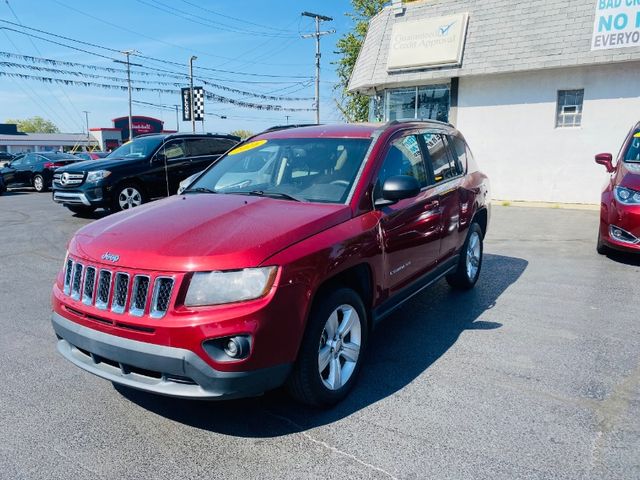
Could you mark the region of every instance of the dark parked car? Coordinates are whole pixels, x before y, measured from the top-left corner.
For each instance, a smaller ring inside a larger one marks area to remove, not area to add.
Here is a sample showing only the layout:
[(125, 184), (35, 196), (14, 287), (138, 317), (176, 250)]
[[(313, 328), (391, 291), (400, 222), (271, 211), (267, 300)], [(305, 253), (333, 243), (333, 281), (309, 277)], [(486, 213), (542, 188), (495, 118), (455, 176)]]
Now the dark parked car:
[(37, 153), (29, 153), (20, 155), (14, 158), (11, 162), (0, 169), (0, 174), (3, 178), (4, 187), (19, 186), (33, 187), (37, 192), (43, 192), (51, 187), (54, 172), (57, 168), (81, 161), (75, 156), (59, 152), (41, 152)]
[(83, 160), (96, 160), (104, 158), (108, 156), (110, 152), (97, 152), (93, 151), (95, 152), (80, 152), (74, 153), (75, 156)]
[[(449, 124), (413, 121), (382, 124), (317, 126), (273, 131), (255, 136), (214, 163), (179, 195), (86, 225), (70, 240), (67, 257), (53, 288), (53, 322), (60, 354), (79, 367), (115, 383), (150, 392), (179, 397), (219, 399), (255, 395), (286, 383), (294, 396), (305, 403), (324, 406), (340, 401), (351, 389), (362, 366), (372, 326), (410, 298), (445, 276), (453, 288), (471, 289), (481, 273), (484, 237), (489, 223), (489, 181), (477, 165), (462, 135)], [(474, 301), (474, 296), (450, 296), (452, 302)]]
[(601, 208), (600, 225), (598, 234), (597, 251), (602, 254), (606, 254), (611, 249), (640, 253), (640, 122), (631, 129), (626, 138), (615, 162), (611, 153), (603, 153), (596, 155), (596, 162), (605, 166), (610, 175), (601, 197)]
[(85, 161), (59, 170), (55, 175), (53, 200), (65, 206), (75, 213), (89, 213), (98, 208), (103, 208), (118, 211), (135, 207), (155, 198), (172, 195), (177, 192), (180, 181), (206, 168), (222, 154), (234, 146), (240, 141), (239, 137), (229, 135), (195, 134), (153, 134), (140, 136), (116, 149), (106, 159)]

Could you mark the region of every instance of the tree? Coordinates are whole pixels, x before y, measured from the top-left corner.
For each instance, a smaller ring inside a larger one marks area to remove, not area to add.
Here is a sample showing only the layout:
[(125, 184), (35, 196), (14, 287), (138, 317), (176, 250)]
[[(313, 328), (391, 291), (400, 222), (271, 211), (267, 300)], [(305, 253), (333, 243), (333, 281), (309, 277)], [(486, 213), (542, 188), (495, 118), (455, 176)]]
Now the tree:
[(254, 133), (248, 130), (243, 129), (239, 129), (231, 132), (229, 134), (237, 136), (244, 140), (245, 139), (254, 135)]
[(351, 0), (355, 12), (345, 14), (352, 18), (355, 23), (353, 30), (340, 38), (337, 43), (338, 52), (341, 56), (336, 69), (339, 79), (339, 84), (335, 87), (341, 92), (341, 101), (337, 103), (339, 109), (348, 122), (368, 121), (369, 107), (369, 97), (356, 93), (352, 93), (347, 90), (349, 81), (367, 32), (369, 20), (383, 9), (388, 0)]
[(18, 130), (27, 133), (59, 133), (60, 131), (54, 123), (39, 116), (36, 116), (21, 120), (7, 119), (5, 123), (15, 124), (18, 126)]

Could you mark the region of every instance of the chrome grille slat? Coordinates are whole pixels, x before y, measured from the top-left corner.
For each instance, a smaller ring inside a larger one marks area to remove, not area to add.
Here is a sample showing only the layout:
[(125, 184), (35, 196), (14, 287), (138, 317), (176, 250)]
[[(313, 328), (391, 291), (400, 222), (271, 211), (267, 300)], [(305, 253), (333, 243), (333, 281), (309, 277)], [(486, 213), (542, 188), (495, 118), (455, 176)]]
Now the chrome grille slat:
[(116, 313), (124, 313), (126, 307), (126, 303), (128, 295), (129, 281), (130, 276), (126, 273), (122, 272), (117, 272), (115, 276), (114, 286), (114, 290), (112, 302), (111, 310)]
[(166, 313), (168, 309), (171, 297), (174, 281), (175, 280), (171, 277), (160, 276), (155, 279), (150, 311), (151, 318), (162, 318)]
[(61, 180), (63, 173), (54, 173), (53, 178), (53, 182), (60, 186), (64, 187), (75, 186), (82, 184), (84, 180), (84, 173), (77, 173), (63, 172), (67, 174), (67, 179), (66, 183), (62, 184)]
[(83, 270), (83, 265), (79, 263), (75, 263), (72, 277), (71, 290), (71, 298), (75, 300), (79, 300), (81, 295), (82, 280)]
[(73, 260), (69, 259), (67, 259), (65, 267), (64, 280), (64, 286), (63, 290), (66, 295), (69, 295), (70, 293), (71, 278), (74, 264)]
[(144, 315), (149, 289), (150, 277), (146, 275), (135, 275), (134, 277), (129, 312), (130, 314), (136, 316), (142, 316)]
[(95, 303), (96, 308), (103, 310), (107, 309), (111, 292), (111, 283), (112, 275), (111, 271), (105, 270), (100, 270), (98, 281), (97, 292)]
[(96, 276), (96, 267), (90, 266), (85, 269), (85, 278), (82, 297), (82, 302), (87, 305), (92, 305), (94, 298)]
[(103, 269), (96, 265), (85, 265), (68, 257), (64, 263), (63, 276), (63, 293), (75, 300), (81, 300), (84, 305), (93, 306), (100, 310), (109, 310), (114, 313), (121, 314), (127, 313), (137, 317), (148, 316), (155, 319), (159, 319), (165, 316), (170, 306), (176, 280), (174, 276), (161, 275), (155, 276)]

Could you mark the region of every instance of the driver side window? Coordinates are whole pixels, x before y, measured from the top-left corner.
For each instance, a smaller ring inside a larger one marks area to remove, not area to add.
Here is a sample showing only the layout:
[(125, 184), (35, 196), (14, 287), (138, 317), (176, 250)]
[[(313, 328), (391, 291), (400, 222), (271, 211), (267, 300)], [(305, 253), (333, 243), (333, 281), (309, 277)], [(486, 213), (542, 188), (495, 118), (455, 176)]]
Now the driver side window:
[(164, 148), (164, 153), (167, 161), (175, 160), (181, 158), (185, 156), (185, 152), (184, 145), (182, 141), (172, 142), (167, 144)]
[(405, 175), (414, 177), (418, 182), (421, 188), (427, 186), (428, 182), (427, 174), (425, 166), (418, 141), (415, 135), (409, 135), (393, 141), (386, 155), (385, 159), (379, 172), (374, 194), (374, 198), (379, 198), (381, 194), (384, 182), (391, 177), (399, 175)]

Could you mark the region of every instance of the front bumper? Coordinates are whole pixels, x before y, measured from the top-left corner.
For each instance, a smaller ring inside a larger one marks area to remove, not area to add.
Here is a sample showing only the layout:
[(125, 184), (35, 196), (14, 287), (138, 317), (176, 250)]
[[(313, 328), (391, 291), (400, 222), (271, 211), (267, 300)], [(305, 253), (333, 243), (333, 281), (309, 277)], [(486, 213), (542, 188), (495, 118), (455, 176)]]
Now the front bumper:
[(190, 350), (147, 343), (107, 334), (78, 324), (67, 319), (53, 311), (51, 320), (58, 339), (57, 349), (64, 357), (82, 369), (113, 382), (144, 391), (175, 397), (202, 399), (213, 399), (234, 398), (258, 395), (283, 384), (290, 372), (292, 364), (284, 364), (262, 369), (242, 372), (224, 372), (216, 370)]
[(92, 207), (100, 207), (107, 206), (110, 200), (107, 198), (105, 189), (101, 187), (90, 188), (78, 190), (68, 190), (56, 188), (56, 184), (54, 184), (53, 197), (53, 201), (65, 205), (72, 205)]
[[(635, 206), (621, 205), (617, 202), (611, 202), (608, 208), (603, 208), (601, 212), (600, 233), (601, 238), (605, 245), (611, 248), (628, 252), (640, 252), (640, 206)], [(616, 229), (620, 229), (625, 234), (621, 237), (615, 237), (611, 231)]]

